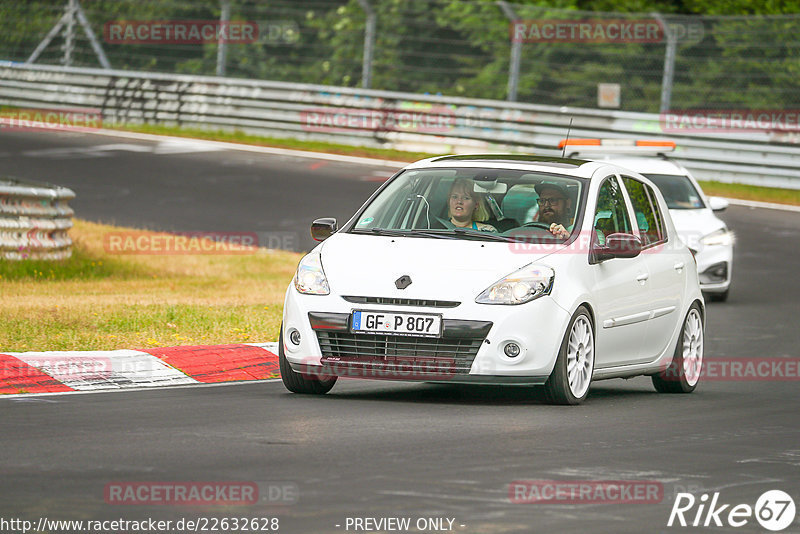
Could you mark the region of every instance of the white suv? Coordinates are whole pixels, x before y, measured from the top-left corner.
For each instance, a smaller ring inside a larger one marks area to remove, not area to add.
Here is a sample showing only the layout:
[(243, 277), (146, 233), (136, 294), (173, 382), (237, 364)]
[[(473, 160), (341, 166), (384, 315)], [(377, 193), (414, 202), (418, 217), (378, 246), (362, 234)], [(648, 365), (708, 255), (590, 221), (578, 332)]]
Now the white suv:
[(675, 143), (670, 141), (636, 141), (628, 139), (572, 139), (560, 141), (559, 148), (566, 148), (565, 154), (570, 157), (581, 157), (612, 162), (641, 174), (651, 180), (662, 192), (679, 235), (695, 254), (702, 291), (713, 301), (725, 301), (728, 297), (731, 280), (734, 237), (725, 224), (714, 212), (724, 211), (728, 205), (727, 200), (717, 197), (706, 197), (697, 181), (686, 168), (674, 161), (668, 159), (664, 154), (675, 150)]

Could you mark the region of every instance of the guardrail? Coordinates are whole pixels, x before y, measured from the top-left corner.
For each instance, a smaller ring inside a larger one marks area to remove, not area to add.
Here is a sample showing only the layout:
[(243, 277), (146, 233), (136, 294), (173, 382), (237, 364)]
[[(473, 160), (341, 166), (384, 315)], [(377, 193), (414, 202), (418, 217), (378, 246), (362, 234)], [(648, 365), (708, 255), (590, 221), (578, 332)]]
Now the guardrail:
[(67, 204), (69, 200), (75, 197), (75, 193), (67, 188), (40, 183), (0, 177), (0, 259), (14, 260), (35, 259), (55, 260), (69, 258), (72, 252), (71, 248), (72, 242), (67, 232), (72, 226), (71, 218), (74, 212)]
[[(17, 64), (0, 62), (0, 105), (37, 109), (95, 109), (105, 125), (140, 123), (170, 124), (207, 129), (235, 130), (274, 137), (318, 140), (355, 145), (429, 152), (523, 151), (558, 156), (557, 142), (564, 137), (572, 119), (571, 137), (662, 138), (676, 141), (679, 149), (671, 156), (691, 169), (699, 179), (793, 188), (800, 188), (800, 134), (796, 131), (745, 131), (734, 133), (666, 132), (660, 115), (508, 102), (241, 79)], [(18, 117), (18, 125), (24, 128), (24, 120)]]

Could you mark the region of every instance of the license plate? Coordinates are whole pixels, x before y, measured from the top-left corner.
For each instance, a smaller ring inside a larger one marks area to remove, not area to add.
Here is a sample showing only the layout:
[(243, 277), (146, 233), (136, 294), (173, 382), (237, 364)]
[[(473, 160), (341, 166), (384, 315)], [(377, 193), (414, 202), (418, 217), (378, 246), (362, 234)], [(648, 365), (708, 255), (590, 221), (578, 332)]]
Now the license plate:
[(441, 315), (431, 314), (400, 313), (357, 310), (353, 312), (351, 331), (358, 333), (372, 333), (428, 337), (441, 337)]

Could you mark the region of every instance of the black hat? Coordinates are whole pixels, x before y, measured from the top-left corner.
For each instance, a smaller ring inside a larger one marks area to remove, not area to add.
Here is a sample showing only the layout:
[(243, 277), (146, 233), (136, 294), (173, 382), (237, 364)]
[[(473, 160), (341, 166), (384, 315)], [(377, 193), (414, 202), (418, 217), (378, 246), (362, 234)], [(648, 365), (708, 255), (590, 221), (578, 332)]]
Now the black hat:
[(557, 190), (562, 193), (565, 198), (569, 198), (569, 194), (567, 188), (563, 183), (555, 181), (550, 181), (546, 180), (534, 186), (535, 191), (541, 196), (542, 190), (547, 189), (553, 189)]

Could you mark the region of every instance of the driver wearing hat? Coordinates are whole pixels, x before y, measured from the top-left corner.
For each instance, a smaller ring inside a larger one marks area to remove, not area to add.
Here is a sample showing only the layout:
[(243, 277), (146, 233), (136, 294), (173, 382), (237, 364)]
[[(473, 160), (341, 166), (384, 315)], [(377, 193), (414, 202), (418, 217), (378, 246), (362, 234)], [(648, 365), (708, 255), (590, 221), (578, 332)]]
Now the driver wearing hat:
[(539, 206), (538, 218), (539, 222), (550, 223), (549, 231), (556, 237), (566, 239), (570, 235), (572, 228), (567, 216), (571, 207), (571, 200), (565, 186), (559, 182), (551, 181), (545, 181), (534, 186), (534, 189), (538, 195), (537, 202)]

